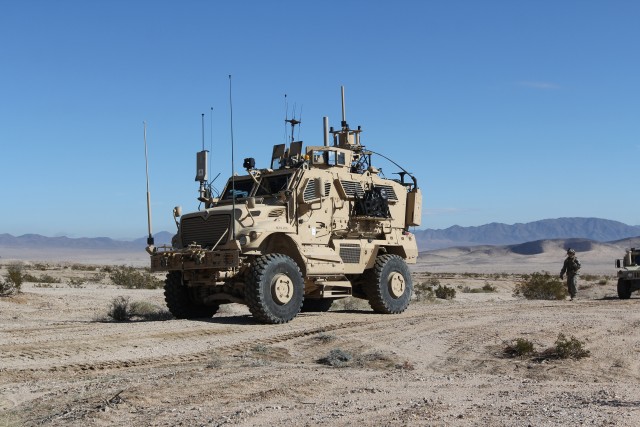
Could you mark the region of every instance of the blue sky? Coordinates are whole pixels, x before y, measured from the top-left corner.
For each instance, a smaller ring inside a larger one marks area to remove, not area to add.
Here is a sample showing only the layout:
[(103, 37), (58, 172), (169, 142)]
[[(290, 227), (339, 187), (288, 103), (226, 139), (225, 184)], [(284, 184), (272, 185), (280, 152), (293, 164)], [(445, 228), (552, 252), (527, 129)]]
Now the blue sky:
[[(184, 211), (198, 209), (194, 154), (201, 148), (201, 113), (206, 113), (206, 146), (213, 146), (213, 177), (219, 172), (218, 189), (230, 173), (229, 74), (233, 76), (233, 105), (236, 170), (240, 171), (243, 157), (255, 157), (259, 167), (267, 165), (272, 145), (284, 142), (284, 93), (291, 109), (302, 110), (301, 139), (308, 145), (322, 144), (322, 116), (327, 115), (336, 128), (340, 120), (340, 85), (346, 86), (347, 122), (364, 127), (363, 144), (391, 158), (416, 174), (424, 193), (423, 228), (526, 222), (555, 217), (599, 217), (639, 225), (640, 201), (634, 193), (640, 142), (640, 3), (636, 1), (342, 1), (234, 1), (31, 1), (0, 0), (0, 180), (0, 233), (132, 238), (146, 235), (146, 193), (144, 169), (143, 121), (147, 121), (154, 231), (175, 230), (171, 215), (173, 205), (182, 205)], [(398, 168), (379, 161), (388, 176)]]

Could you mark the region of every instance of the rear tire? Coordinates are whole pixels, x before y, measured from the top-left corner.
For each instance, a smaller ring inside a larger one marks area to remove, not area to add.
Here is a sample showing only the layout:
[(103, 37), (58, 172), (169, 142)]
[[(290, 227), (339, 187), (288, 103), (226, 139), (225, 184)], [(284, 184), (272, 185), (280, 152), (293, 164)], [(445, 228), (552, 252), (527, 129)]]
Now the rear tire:
[(620, 299), (629, 299), (632, 293), (630, 287), (629, 283), (623, 279), (619, 279), (618, 281), (617, 288), (617, 292)]
[(245, 287), (245, 297), (249, 310), (256, 319), (266, 324), (279, 324), (288, 322), (297, 316), (303, 303), (304, 291), (304, 282), (299, 267), (292, 258), (282, 254), (268, 254), (255, 259), (251, 267), (248, 280)]
[(182, 273), (178, 271), (167, 273), (164, 289), (165, 301), (169, 310), (173, 316), (180, 319), (211, 318), (217, 311), (220, 305), (207, 305), (201, 304), (194, 300), (191, 290), (182, 282)]
[(408, 267), (404, 260), (398, 255), (385, 254), (377, 257), (374, 267), (365, 273), (364, 289), (369, 301), (370, 305), (375, 312), (387, 314), (397, 314), (405, 311), (409, 304), (413, 289), (411, 275)]
[(333, 299), (304, 299), (303, 304), (301, 310), (303, 312), (327, 312), (331, 307), (334, 301)]

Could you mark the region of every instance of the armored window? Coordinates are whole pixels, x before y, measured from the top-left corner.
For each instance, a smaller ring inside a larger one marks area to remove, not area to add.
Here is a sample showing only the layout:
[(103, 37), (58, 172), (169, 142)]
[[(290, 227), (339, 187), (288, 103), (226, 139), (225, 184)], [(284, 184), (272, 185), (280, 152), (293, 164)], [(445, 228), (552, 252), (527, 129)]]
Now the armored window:
[(346, 157), (344, 152), (338, 152), (337, 155), (337, 165), (345, 165), (346, 163)]
[(235, 183), (232, 183), (231, 178), (228, 182), (222, 197), (222, 200), (230, 200), (233, 198), (243, 198), (249, 196), (252, 190), (254, 183), (253, 179), (248, 179), (235, 179)]
[(264, 196), (276, 194), (281, 191), (286, 190), (288, 187), (290, 178), (292, 174), (282, 174), (278, 175), (275, 175), (263, 177), (260, 182), (257, 190), (255, 194), (257, 196)]

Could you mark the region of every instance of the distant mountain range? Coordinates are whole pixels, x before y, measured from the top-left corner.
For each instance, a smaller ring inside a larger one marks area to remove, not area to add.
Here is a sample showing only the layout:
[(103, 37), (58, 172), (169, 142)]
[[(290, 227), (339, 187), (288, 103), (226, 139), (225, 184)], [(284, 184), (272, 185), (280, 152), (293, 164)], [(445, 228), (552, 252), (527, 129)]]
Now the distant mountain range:
[[(36, 234), (26, 234), (17, 237), (9, 234), (0, 234), (0, 247), (15, 248), (33, 248), (44, 249), (49, 248), (82, 249), (93, 250), (91, 249), (109, 250), (132, 251), (145, 250), (147, 237), (140, 238), (130, 241), (112, 239), (107, 237), (87, 238), (47, 237)], [(173, 234), (165, 231), (154, 234), (156, 247), (163, 244), (170, 244)]]
[[(462, 246), (497, 245), (514, 245), (551, 239), (586, 239), (598, 242), (610, 242), (640, 236), (640, 226), (631, 226), (617, 221), (595, 218), (558, 218), (510, 225), (498, 223), (493, 223), (475, 227), (454, 226), (441, 230), (427, 229), (414, 231), (420, 251)], [(40, 248), (93, 249), (131, 251), (143, 250), (146, 245), (146, 236), (130, 241), (118, 240), (105, 237), (88, 238), (47, 237), (36, 234), (26, 234), (17, 237), (9, 234), (0, 234), (0, 247), (9, 248)], [(173, 233), (164, 231), (154, 234), (156, 246), (170, 244)]]
[(500, 223), (492, 223), (480, 226), (470, 227), (453, 226), (446, 229), (435, 229), (416, 230), (415, 233), (420, 251), (460, 246), (495, 245), (509, 245), (549, 239), (559, 239), (582, 238), (600, 242), (614, 241), (632, 237), (640, 236), (640, 226), (631, 226), (617, 221), (595, 218), (575, 218), (548, 219), (527, 223), (518, 223), (511, 225)]

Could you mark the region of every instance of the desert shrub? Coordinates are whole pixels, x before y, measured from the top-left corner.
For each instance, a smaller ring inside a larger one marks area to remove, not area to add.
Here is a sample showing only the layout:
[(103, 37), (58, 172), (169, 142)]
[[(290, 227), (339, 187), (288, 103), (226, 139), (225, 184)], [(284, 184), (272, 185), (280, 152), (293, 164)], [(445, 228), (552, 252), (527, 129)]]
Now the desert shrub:
[(34, 263), (33, 262), (32, 267), (34, 270), (44, 271), (48, 269), (48, 267), (46, 264), (40, 263)]
[(516, 340), (508, 344), (503, 351), (504, 354), (509, 357), (518, 357), (523, 358), (530, 355), (534, 354), (534, 344), (530, 341), (526, 339), (522, 338), (517, 338)]
[(607, 285), (608, 281), (608, 279), (604, 278), (605, 279), (600, 279), (597, 283), (599, 284), (597, 285), (603, 286)]
[(17, 288), (19, 290), (24, 280), (24, 268), (22, 264), (18, 263), (14, 263), (7, 266), (7, 272), (5, 276), (6, 280), (14, 284)]
[(164, 282), (146, 271), (141, 271), (133, 267), (127, 266), (121, 266), (113, 269), (109, 276), (111, 280), (115, 285), (130, 289), (155, 289), (163, 286)]
[(132, 316), (129, 304), (129, 298), (119, 296), (112, 300), (107, 314), (108, 317), (115, 321), (121, 322), (130, 320)]
[(7, 266), (7, 272), (4, 280), (0, 280), (0, 296), (9, 296), (19, 292), (24, 279), (23, 272), (23, 268), (22, 264), (11, 264)]
[(456, 294), (456, 290), (450, 287), (446, 286), (439, 285), (434, 289), (434, 293), (436, 297), (436, 298), (443, 299), (451, 299), (455, 298)]
[(565, 359), (571, 358), (576, 359), (587, 357), (590, 355), (590, 351), (585, 349), (583, 343), (574, 337), (572, 335), (568, 340), (564, 334), (560, 333), (555, 343), (555, 347), (553, 348), (558, 358)]
[(106, 273), (110, 273), (114, 271), (114, 267), (108, 265), (101, 267), (101, 271)]
[(142, 301), (135, 301), (130, 304), (130, 309), (131, 317), (146, 321), (163, 321), (173, 319), (173, 316), (167, 309), (159, 307), (156, 305), (148, 302)]
[(345, 351), (339, 348), (331, 350), (328, 355), (320, 359), (318, 359), (318, 363), (334, 367), (346, 367), (353, 358), (352, 354)]
[(129, 298), (123, 296), (119, 296), (111, 301), (107, 314), (107, 316), (110, 320), (121, 322), (134, 320), (153, 321), (162, 321), (172, 319), (173, 317), (170, 312), (151, 303), (143, 301), (130, 302)]
[(106, 277), (106, 273), (102, 272), (95, 272), (88, 280), (91, 282), (99, 282), (103, 281)]
[(536, 272), (532, 274), (523, 276), (523, 280), (515, 285), (513, 296), (519, 296), (521, 295), (527, 299), (544, 300), (561, 300), (565, 299), (568, 293), (564, 285), (559, 279), (554, 276), (552, 276), (547, 272)]
[(73, 270), (84, 271), (95, 271), (98, 267), (94, 265), (74, 264), (72, 264), (70, 268)]
[(35, 280), (39, 283), (61, 283), (61, 279), (52, 276), (48, 274), (44, 274), (40, 276)]
[(584, 281), (596, 281), (598, 278), (598, 276), (591, 274), (582, 274), (581, 277)]
[(594, 285), (591, 283), (585, 283), (587, 284), (582, 284), (578, 285), (578, 289), (580, 290), (584, 290), (592, 288)]
[(425, 282), (417, 283), (414, 287), (414, 293), (416, 297), (416, 301), (435, 301), (435, 295), (432, 288), (428, 281)]
[(83, 288), (85, 283), (85, 279), (83, 278), (70, 278), (68, 282), (68, 286), (72, 288)]
[(467, 286), (461, 289), (463, 293), (488, 293), (495, 292), (497, 288), (486, 281), (484, 285), (482, 288), (471, 288)]

